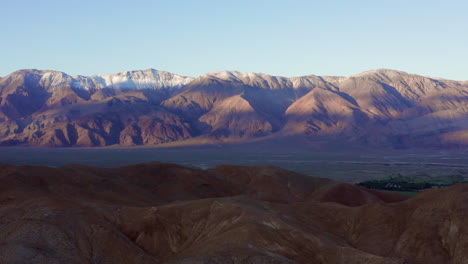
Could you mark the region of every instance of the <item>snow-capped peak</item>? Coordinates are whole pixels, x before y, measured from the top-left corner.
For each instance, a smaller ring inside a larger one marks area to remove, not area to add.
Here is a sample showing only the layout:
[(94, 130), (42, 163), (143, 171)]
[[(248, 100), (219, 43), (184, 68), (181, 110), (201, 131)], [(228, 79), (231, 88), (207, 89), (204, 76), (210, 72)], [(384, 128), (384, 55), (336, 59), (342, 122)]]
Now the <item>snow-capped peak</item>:
[(56, 88), (61, 86), (67, 84), (74, 88), (87, 90), (94, 89), (112, 88), (119, 89), (163, 89), (161, 88), (175, 89), (180, 88), (192, 81), (194, 78), (179, 75), (164, 71), (159, 71), (154, 69), (127, 71), (114, 74), (97, 75), (89, 76), (71, 76), (59, 71), (41, 70), (29, 69), (27, 70), (20, 70), (8, 76), (24, 76), (24, 77), (38, 82), (41, 86), (49, 88)]
[(191, 82), (194, 78), (182, 76), (164, 71), (160, 71), (153, 69), (146, 69), (148, 70), (131, 71), (127, 71), (114, 74), (98, 75), (88, 77), (92, 79), (98, 84), (96, 88), (114, 88), (137, 89), (148, 89), (171, 88), (179, 88)]

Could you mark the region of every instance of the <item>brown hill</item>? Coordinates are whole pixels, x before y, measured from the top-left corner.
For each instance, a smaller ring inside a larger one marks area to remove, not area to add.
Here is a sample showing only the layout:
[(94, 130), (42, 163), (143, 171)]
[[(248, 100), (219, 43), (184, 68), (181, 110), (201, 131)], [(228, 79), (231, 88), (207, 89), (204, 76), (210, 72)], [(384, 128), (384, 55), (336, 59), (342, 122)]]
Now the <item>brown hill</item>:
[(360, 187), (302, 175), (273, 167), (251, 167), (223, 166), (203, 171), (171, 164), (151, 163), (111, 169), (72, 165), (58, 168), (0, 165), (0, 263), (270, 263), (405, 263), (409, 264), (432, 263), (466, 263), (468, 248), (468, 230), (465, 226), (468, 200), (468, 185), (462, 184), (447, 188), (427, 191), (411, 199), (404, 195), (368, 190)]

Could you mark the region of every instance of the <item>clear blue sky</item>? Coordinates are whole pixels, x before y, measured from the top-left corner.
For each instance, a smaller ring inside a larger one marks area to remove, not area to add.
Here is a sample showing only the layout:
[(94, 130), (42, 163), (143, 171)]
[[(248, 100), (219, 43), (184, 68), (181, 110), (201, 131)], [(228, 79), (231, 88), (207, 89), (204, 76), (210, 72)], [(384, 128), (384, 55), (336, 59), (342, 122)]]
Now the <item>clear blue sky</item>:
[(126, 70), (154, 68), (191, 76), (197, 76), (210, 71), (221, 70), (233, 70), (257, 72), (286, 76), (298, 76), (310, 74), (329, 75), (348, 75), (378, 68), (391, 68), (424, 75), (444, 77), (449, 79), (468, 80), (468, 0), (405, 0), (377, 0), (369, 1), (351, 0), (309, 1), (291, 0), (287, 1), (239, 0), (233, 1), (211, 0), (135, 0), (131, 1), (107, 0), (1, 0), (0, 19), (1, 36), (0, 43), (0, 76), (4, 76), (16, 70), (26, 68), (51, 69), (63, 71), (73, 75), (86, 75), (117, 72)]

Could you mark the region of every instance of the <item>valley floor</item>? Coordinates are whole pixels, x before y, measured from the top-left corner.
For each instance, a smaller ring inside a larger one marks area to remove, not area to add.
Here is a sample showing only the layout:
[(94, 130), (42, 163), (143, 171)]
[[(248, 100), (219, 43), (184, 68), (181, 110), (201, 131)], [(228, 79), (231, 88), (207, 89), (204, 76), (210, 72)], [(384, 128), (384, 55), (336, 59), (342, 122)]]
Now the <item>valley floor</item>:
[(195, 168), (205, 169), (225, 164), (252, 166), (276, 166), (307, 175), (325, 178), (350, 183), (357, 183), (369, 180), (380, 179), (395, 175), (401, 175), (407, 177), (468, 177), (468, 153), (460, 151), (408, 150), (382, 150), (355, 148), (351, 149), (306, 149), (292, 148), (286, 149), (280, 148), (271, 150), (271, 146), (264, 147), (252, 145), (244, 146), (218, 146), (175, 148), (44, 148), (4, 147), (0, 148), (0, 162), (18, 165), (35, 165), (55, 167), (71, 164), (81, 164), (104, 167), (114, 167), (154, 161), (175, 163)]

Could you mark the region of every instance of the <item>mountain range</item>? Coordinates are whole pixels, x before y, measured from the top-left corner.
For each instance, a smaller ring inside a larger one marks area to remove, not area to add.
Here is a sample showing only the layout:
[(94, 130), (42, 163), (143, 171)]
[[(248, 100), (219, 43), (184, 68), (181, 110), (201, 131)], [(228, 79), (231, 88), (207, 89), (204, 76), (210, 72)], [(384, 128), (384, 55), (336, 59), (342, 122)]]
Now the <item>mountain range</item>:
[(257, 73), (246, 73), (234, 71), (213, 72), (194, 78), (152, 69), (141, 71), (130, 71), (106, 75), (82, 76), (70, 76), (62, 72), (45, 70), (20, 70), (0, 79), (0, 145), (7, 146), (76, 147), (122, 146), (171, 146), (228, 143), (238, 143), (299, 138), (308, 144), (316, 142), (328, 142), (397, 148), (427, 147), (432, 148), (465, 148), (468, 144), (468, 81), (458, 81), (421, 76), (393, 70), (382, 69), (365, 72), (347, 77), (313, 75), (289, 78)]

